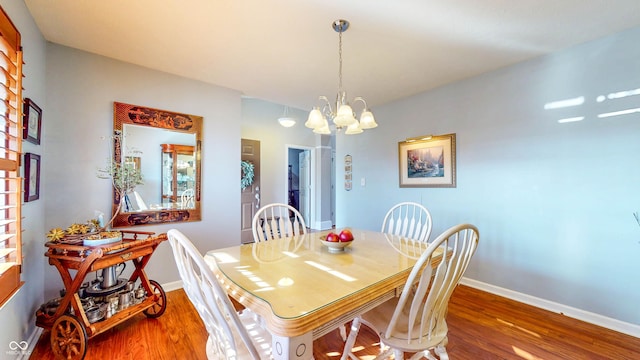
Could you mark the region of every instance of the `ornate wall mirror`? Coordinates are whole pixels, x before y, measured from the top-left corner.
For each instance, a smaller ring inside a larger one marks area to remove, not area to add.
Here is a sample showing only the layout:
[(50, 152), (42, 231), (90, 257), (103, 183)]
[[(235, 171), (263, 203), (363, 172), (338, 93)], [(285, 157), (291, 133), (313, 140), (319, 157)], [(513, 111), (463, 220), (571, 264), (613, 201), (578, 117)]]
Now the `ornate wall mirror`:
[[(201, 185), (201, 147), (202, 117), (148, 108), (140, 106), (114, 102), (114, 161), (125, 166), (136, 167), (142, 174), (144, 183), (135, 187), (134, 191), (125, 195), (119, 212), (112, 223), (112, 227), (119, 227), (177, 222), (201, 221), (200, 193)], [(117, 210), (121, 200), (119, 194), (114, 191), (112, 207), (113, 215)]]

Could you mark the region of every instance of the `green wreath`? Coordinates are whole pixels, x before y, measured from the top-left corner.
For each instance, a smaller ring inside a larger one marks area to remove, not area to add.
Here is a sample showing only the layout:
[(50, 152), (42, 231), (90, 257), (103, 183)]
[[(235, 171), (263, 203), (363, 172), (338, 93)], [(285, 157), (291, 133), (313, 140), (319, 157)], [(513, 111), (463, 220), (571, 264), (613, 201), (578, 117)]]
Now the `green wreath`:
[(251, 185), (252, 185), (254, 178), (254, 166), (252, 163), (245, 161), (241, 161), (241, 172), (242, 170), (241, 179), (241, 189), (243, 190), (247, 187)]

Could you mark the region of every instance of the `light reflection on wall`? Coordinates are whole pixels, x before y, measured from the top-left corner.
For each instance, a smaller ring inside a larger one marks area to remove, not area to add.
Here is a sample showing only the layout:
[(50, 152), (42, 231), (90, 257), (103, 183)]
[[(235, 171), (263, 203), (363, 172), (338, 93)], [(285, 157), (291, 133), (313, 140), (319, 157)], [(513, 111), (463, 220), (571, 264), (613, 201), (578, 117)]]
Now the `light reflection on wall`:
[[(573, 107), (578, 107), (579, 110), (585, 102), (584, 96), (581, 96), (572, 98), (553, 101), (549, 102), (544, 105), (544, 109), (547, 110), (563, 109)], [(595, 99), (595, 104), (603, 104), (608, 101), (612, 101), (640, 95), (640, 88), (619, 91), (610, 93), (606, 95), (598, 95)], [(640, 108), (628, 108), (614, 111), (602, 112), (597, 115), (597, 118), (601, 119), (640, 113)], [(585, 120), (586, 116), (582, 114), (577, 114), (578, 116), (567, 117), (556, 120), (559, 123), (570, 123)]]

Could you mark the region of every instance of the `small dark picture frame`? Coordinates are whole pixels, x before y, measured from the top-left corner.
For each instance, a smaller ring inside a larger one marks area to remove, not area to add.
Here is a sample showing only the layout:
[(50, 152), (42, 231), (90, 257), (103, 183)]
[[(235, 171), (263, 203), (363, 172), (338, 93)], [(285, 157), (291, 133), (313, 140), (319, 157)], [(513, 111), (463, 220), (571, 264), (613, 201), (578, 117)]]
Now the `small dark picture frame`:
[(26, 98), (24, 102), (23, 131), (23, 140), (39, 145), (41, 137), (41, 132), (42, 112), (41, 108), (37, 105), (30, 99)]
[(39, 199), (40, 177), (40, 156), (35, 154), (29, 153), (25, 153), (24, 158), (24, 202), (28, 202), (33, 201)]

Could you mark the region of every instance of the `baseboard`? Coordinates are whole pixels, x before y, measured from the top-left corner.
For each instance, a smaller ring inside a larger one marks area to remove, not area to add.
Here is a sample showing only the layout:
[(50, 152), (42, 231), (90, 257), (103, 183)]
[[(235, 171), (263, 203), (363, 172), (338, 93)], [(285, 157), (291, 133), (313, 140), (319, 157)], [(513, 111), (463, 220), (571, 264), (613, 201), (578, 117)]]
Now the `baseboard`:
[(162, 288), (166, 291), (164, 292), (171, 291), (183, 288), (183, 284), (181, 280), (178, 281), (170, 282), (169, 283), (161, 284)]
[(34, 329), (27, 340), (27, 347), (24, 351), (18, 348), (14, 351), (13, 355), (16, 355), (16, 359), (21, 360), (28, 360), (33, 352), (34, 349), (44, 329), (37, 326), (35, 326)]
[(481, 282), (473, 279), (463, 278), (461, 284), (520, 302), (546, 310), (557, 313), (579, 320), (632, 336), (640, 338), (640, 326), (579, 309), (568, 306), (504, 288)]
[(328, 220), (330, 221), (318, 221), (314, 222), (312, 229), (317, 230), (327, 230), (332, 228), (334, 226), (333, 225), (332, 221)]

